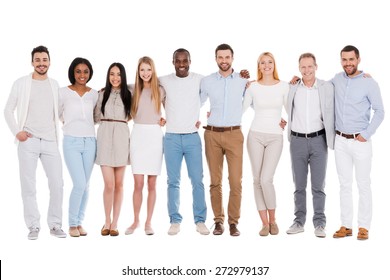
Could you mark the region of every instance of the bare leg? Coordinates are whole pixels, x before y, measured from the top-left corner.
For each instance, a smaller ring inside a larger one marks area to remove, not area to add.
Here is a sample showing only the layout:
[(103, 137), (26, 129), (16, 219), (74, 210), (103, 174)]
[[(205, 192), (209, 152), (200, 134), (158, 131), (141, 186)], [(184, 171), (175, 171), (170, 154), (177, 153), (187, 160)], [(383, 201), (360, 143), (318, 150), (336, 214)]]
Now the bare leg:
[(115, 186), (113, 200), (113, 217), (111, 225), (111, 229), (117, 229), (118, 225), (117, 225), (121, 209), (121, 207), (123, 199), (123, 183), (126, 166), (123, 167), (115, 167), (114, 169), (114, 173), (115, 179), (114, 177), (115, 182)]
[(259, 214), (262, 221), (263, 226), (268, 226), (269, 224), (268, 216), (267, 211), (268, 210), (259, 210)]
[(147, 208), (147, 218), (145, 224), (145, 229), (147, 228), (151, 228), (151, 222), (154, 210), (156, 199), (156, 186), (157, 176), (153, 175), (149, 175), (148, 178), (148, 189)]
[(133, 200), (134, 220), (133, 224), (129, 227), (133, 230), (137, 228), (139, 224), (139, 216), (142, 203), (143, 197), (142, 193), (144, 184), (144, 175), (134, 174), (134, 185)]
[(275, 213), (275, 209), (268, 209), (269, 221), (270, 224), (275, 224), (276, 222)]
[(101, 166), (104, 182), (104, 188), (103, 197), (105, 216), (105, 221), (104, 228), (106, 229), (110, 229), (111, 227), (111, 213), (113, 205), (114, 197), (115, 181), (114, 168), (112, 167), (105, 166)]

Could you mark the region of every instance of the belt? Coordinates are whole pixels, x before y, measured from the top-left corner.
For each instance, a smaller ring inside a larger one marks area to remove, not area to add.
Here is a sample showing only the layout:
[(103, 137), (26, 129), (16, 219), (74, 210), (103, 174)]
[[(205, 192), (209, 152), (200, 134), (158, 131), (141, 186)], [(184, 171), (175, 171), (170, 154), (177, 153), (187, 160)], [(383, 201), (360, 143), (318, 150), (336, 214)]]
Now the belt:
[(241, 128), (241, 126), (237, 126), (223, 127), (218, 127), (212, 126), (206, 125), (208, 126), (203, 126), (204, 129), (209, 130), (216, 132), (222, 132), (236, 130)]
[(348, 139), (354, 139), (361, 133), (351, 134), (346, 134), (341, 132), (337, 130), (336, 129), (336, 134), (337, 134)]
[(109, 119), (101, 119), (100, 121), (115, 122), (120, 122), (128, 124), (127, 123), (127, 122), (123, 120), (119, 120)]
[(311, 138), (319, 136), (325, 134), (325, 129), (323, 129), (316, 132), (310, 133), (304, 134), (306, 133), (299, 133), (292, 131), (291, 132), (292, 135), (294, 136), (307, 138)]

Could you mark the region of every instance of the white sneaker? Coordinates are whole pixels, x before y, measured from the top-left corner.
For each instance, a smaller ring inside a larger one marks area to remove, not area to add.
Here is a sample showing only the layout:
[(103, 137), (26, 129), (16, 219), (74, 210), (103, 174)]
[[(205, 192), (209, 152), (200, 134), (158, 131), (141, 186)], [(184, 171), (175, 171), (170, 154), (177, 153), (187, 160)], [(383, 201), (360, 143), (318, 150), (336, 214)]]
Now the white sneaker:
[(206, 227), (205, 223), (201, 222), (200, 222), (196, 224), (196, 231), (200, 233), (202, 235), (206, 235), (210, 234), (210, 232), (208, 228)]
[(28, 235), (28, 239), (30, 240), (34, 240), (38, 239), (39, 232), (39, 228), (33, 227), (29, 229), (31, 230), (30, 231)]
[(172, 223), (168, 231), (168, 235), (175, 235), (179, 233), (180, 231), (180, 224), (178, 223)]
[(50, 229), (50, 234), (53, 236), (60, 238), (65, 238), (67, 235), (62, 229), (58, 227), (53, 227), (55, 228)]
[(322, 238), (326, 237), (326, 235), (325, 228), (322, 226), (318, 226), (316, 227), (314, 232), (316, 237)]
[(290, 228), (285, 232), (288, 234), (295, 234), (299, 233), (304, 232), (304, 227), (297, 223), (293, 223), (292, 227), (291, 225)]

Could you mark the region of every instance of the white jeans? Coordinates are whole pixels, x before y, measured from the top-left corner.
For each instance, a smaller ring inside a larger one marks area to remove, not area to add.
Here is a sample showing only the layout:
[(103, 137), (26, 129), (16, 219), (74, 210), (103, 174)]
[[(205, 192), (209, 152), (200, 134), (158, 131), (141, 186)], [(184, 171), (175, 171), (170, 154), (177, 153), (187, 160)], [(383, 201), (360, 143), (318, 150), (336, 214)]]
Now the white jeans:
[(358, 208), (358, 227), (369, 229), (370, 227), (372, 216), (372, 204), (371, 181), (370, 177), (372, 157), (372, 145), (371, 140), (364, 142), (360, 142), (354, 139), (347, 139), (336, 134), (335, 149), (336, 166), (340, 184), (340, 195), (341, 221), (342, 225), (348, 228), (352, 228), (353, 214), (353, 197), (352, 193), (353, 173), (353, 169), (355, 166), (355, 177), (359, 193)]
[(24, 217), (26, 225), (29, 228), (35, 227), (40, 229), (40, 214), (38, 208), (36, 196), (36, 172), (38, 159), (40, 159), (46, 175), (50, 192), (50, 198), (47, 218), (47, 222), (50, 228), (57, 227), (61, 227), (62, 223), (63, 184), (62, 171), (62, 161), (56, 141), (48, 141), (37, 138), (30, 138), (23, 142), (20, 142), (18, 146), (19, 168), (22, 196), (24, 207)]

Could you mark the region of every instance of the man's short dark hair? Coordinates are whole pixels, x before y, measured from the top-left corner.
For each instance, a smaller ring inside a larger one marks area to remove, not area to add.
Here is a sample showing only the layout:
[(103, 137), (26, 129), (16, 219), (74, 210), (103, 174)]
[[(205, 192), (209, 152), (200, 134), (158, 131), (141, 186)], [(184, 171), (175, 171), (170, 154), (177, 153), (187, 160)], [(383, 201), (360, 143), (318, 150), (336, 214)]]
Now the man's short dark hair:
[(190, 54), (189, 51), (183, 48), (178, 48), (180, 49), (175, 50), (173, 54), (173, 60), (175, 60), (175, 55), (178, 53), (183, 53), (183, 52), (187, 53), (189, 60), (191, 60)]
[(221, 44), (218, 46), (217, 47), (215, 51), (215, 55), (217, 58), (217, 52), (220, 50), (230, 50), (232, 54), (232, 58), (234, 56), (234, 52), (231, 46), (227, 44)]
[(47, 53), (47, 54), (50, 61), (50, 55), (48, 50), (47, 47), (41, 45), (36, 47), (32, 50), (31, 54), (31, 58), (33, 63), (33, 58), (35, 53)]
[(340, 56), (342, 52), (349, 52), (354, 51), (355, 54), (358, 59), (360, 56), (359, 50), (354, 46), (352, 45), (348, 45), (346, 46), (341, 50), (340, 54)]

